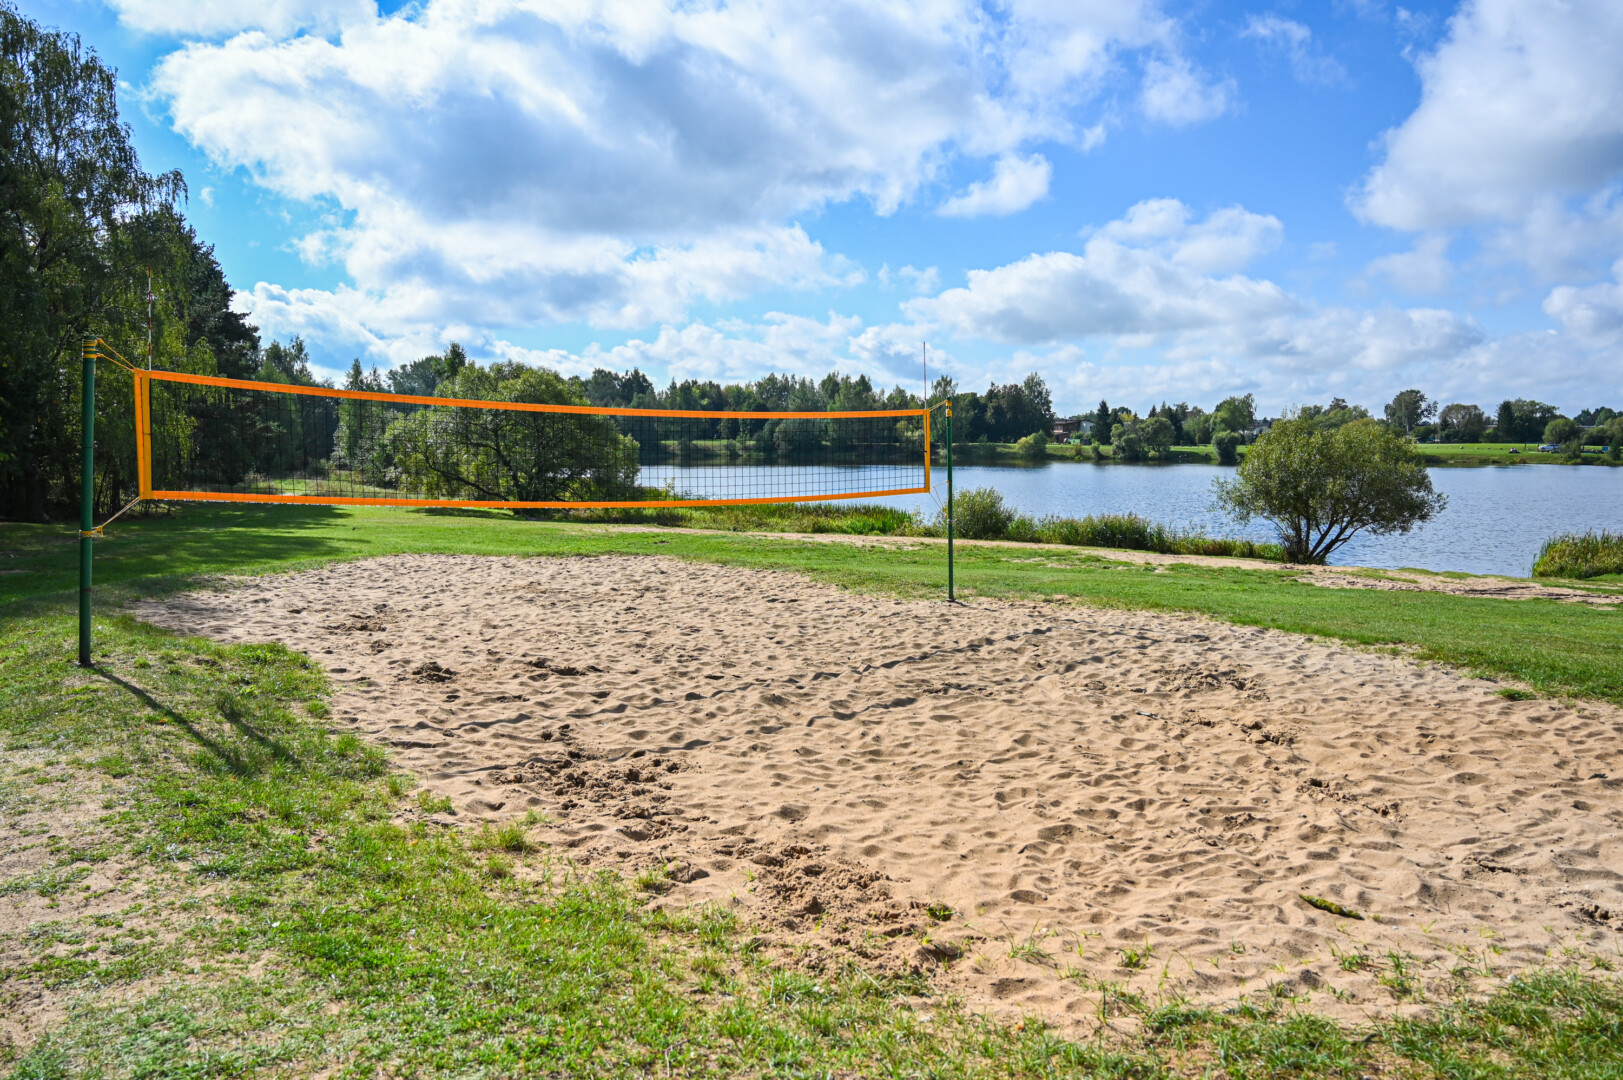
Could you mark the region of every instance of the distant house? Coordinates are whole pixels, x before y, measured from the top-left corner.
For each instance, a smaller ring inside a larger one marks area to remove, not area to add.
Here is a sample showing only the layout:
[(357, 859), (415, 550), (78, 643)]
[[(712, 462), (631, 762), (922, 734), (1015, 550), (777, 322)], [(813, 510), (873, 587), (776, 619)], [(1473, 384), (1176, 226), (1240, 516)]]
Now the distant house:
[(1056, 418), (1053, 424), (1051, 435), (1051, 440), (1062, 443), (1067, 442), (1074, 436), (1086, 434), (1083, 429), (1090, 426), (1085, 420)]

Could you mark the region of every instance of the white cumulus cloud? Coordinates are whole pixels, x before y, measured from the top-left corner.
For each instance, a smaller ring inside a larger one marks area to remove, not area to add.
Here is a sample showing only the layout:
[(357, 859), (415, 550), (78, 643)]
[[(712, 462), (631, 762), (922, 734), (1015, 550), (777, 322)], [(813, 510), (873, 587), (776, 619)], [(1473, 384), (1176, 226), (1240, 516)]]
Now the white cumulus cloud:
[(1016, 0), (991, 16), (976, 2), (908, 0), (879, 4), (842, 0), (815, 12), (781, 1), (672, 3), (655, 0), (426, 0), (389, 16), (343, 5), (324, 23), (323, 6), (289, 0), (256, 7), (119, 0), (130, 25), (198, 37), (156, 65), (151, 88), (180, 133), (223, 168), (240, 168), (276, 194), (327, 210), (333, 223), (292, 243), (307, 259), (341, 264), (350, 286), (323, 296), (265, 285), (252, 290), (256, 317), (293, 319), (298, 304), (359, 304), (349, 321), (386, 338), (385, 319), (410, 310), (418, 320), (513, 326), (577, 320), (601, 326), (638, 327), (676, 319), (694, 302), (726, 302), (766, 288), (813, 287), (850, 279), (852, 271), (806, 236), (796, 218), (856, 198), (887, 215), (915, 197), (955, 157), (994, 161), (992, 177), (945, 204), (950, 213), (1009, 213), (1044, 195), (1051, 169), (1029, 146), (1042, 140), (1087, 147), (1103, 131), (1089, 104), (1130, 76), (1129, 52), (1155, 55), (1144, 80), (1161, 118), (1185, 123), (1209, 111), (1210, 80), (1178, 51), (1178, 26), (1151, 0), (1078, 6)]
[(1214, 277), (1212, 271), (1236, 268), (1277, 240), (1282, 228), (1276, 219), (1231, 207), (1192, 224), (1190, 210), (1178, 200), (1160, 199), (1137, 204), (1124, 217), (1093, 232), (1081, 253), (1059, 251), (1035, 255), (995, 269), (970, 271), (968, 285), (905, 303), (904, 308), (913, 318), (952, 327), (956, 333), (1001, 341), (1037, 344), (1088, 335), (1162, 334), (1265, 317), (1291, 310), (1294, 303), (1273, 283), (1240, 276)]
[(125, 26), (148, 33), (188, 37), (211, 37), (227, 35), (247, 30), (259, 30), (280, 38), (302, 30), (331, 32), (375, 18), (378, 9), (371, 0), (177, 0), (107, 0)]
[(1623, 7), (1614, 0), (1467, 0), (1450, 21), (1447, 36), (1435, 50), (1418, 61), (1423, 97), (1413, 114), (1384, 137), (1384, 160), (1369, 175), (1352, 203), (1365, 220), (1410, 231), (1519, 220), (1547, 199), (1587, 195), (1623, 176)]
[(1602, 348), (1616, 345), (1623, 340), (1623, 258), (1612, 267), (1613, 280), (1585, 287), (1560, 286), (1552, 290), (1542, 306), (1545, 313), (1556, 319), (1582, 344)]
[(1183, 126), (1212, 119), (1224, 113), (1232, 102), (1236, 88), (1231, 80), (1212, 80), (1184, 57), (1157, 58), (1147, 62), (1140, 101), (1143, 112), (1151, 119), (1176, 126)]
[(1052, 174), (1051, 164), (1040, 154), (1029, 155), (1005, 154), (998, 158), (991, 179), (974, 183), (942, 204), (937, 211), (941, 216), (958, 217), (973, 217), (989, 215), (1007, 215), (1023, 210), (1047, 195)]
[(1417, 294), (1435, 294), (1448, 291), (1453, 283), (1457, 270), (1448, 256), (1449, 238), (1442, 234), (1429, 234), (1420, 238), (1410, 251), (1378, 257), (1370, 261), (1365, 270), (1366, 279), (1386, 279), (1402, 291)]

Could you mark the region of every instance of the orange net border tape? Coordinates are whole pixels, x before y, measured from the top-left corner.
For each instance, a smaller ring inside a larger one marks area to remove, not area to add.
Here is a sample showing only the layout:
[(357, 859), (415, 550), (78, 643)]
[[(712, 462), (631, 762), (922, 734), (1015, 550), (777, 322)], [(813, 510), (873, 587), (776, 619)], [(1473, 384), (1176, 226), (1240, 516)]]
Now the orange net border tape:
[[(137, 371), (137, 445), (142, 498), (151, 500), (273, 504), (510, 509), (612, 509), (669, 508), (814, 502), (928, 493), (932, 492), (930, 447), (931, 409), (824, 412), (751, 412), (695, 410), (659, 410), (556, 405), (431, 397), (301, 386), (157, 370)], [(145, 402), (143, 379), (284, 393), (428, 405), (574, 414), (662, 417), (777, 419), (804, 418), (919, 417), (924, 425), (923, 486), (836, 494), (729, 499), (611, 501), (517, 501), (416, 499), (162, 490), (151, 490), (151, 445), (147, 430), (151, 410)]]
[(925, 417), (930, 410), (918, 409), (829, 412), (767, 412), (727, 410), (669, 410), (560, 405), (471, 399), (457, 399), (283, 384), (155, 370), (143, 373), (154, 380), (321, 397), (333, 397), (410, 404), (572, 414), (702, 418), (787, 419), (791, 418), (814, 419), (876, 417)]

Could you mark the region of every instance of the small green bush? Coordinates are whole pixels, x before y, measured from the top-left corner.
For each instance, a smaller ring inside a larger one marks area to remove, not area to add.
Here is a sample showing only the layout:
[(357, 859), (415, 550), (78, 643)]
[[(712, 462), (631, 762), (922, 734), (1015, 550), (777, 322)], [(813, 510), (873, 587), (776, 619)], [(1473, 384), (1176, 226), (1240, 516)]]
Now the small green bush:
[(1016, 456), (1027, 459), (1041, 459), (1047, 457), (1048, 436), (1041, 432), (1036, 432), (1018, 440), (1015, 445)]
[(1213, 444), (1217, 452), (1219, 464), (1228, 465), (1237, 465), (1239, 460), (1238, 449), (1241, 443), (1242, 439), (1238, 433), (1230, 431), (1221, 431), (1214, 436)]
[[(1000, 493), (993, 488), (972, 488), (956, 494), (954, 498), (954, 523), (956, 535), (961, 538), (990, 540), (1007, 538), (1008, 531), (1016, 516), (1016, 511), (1006, 506)], [(945, 510), (938, 521), (945, 535)]]
[(1544, 543), (1532, 569), (1533, 576), (1581, 579), (1605, 575), (1623, 575), (1623, 533), (1590, 530), (1583, 533), (1566, 533), (1553, 536)]
[(1559, 417), (1547, 423), (1544, 433), (1544, 442), (1548, 444), (1565, 444), (1577, 438), (1581, 444), (1582, 429), (1577, 422), (1565, 417)]

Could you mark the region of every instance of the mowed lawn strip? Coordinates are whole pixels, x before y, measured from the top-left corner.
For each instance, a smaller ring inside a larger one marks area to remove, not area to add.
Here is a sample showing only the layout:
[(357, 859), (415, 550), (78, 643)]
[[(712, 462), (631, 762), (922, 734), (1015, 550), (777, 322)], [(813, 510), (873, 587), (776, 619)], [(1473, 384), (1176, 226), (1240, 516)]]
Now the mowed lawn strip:
[[(58, 824), (51, 873), (0, 884), (8, 897), (34, 891), (62, 907), (4, 942), (0, 998), (14, 1004), (51, 994), (63, 1013), (33, 1046), (0, 1046), (0, 1065), (10, 1077), (461, 1076), (922, 1076), (964, 1078), (1354, 1077), (1368, 1075), (1572, 1078), (1616, 1075), (1623, 1066), (1623, 994), (1612, 975), (1551, 965), (1479, 1000), (1439, 999), (1426, 1015), (1347, 1030), (1311, 1013), (1311, 1002), (1271, 998), (1221, 1011), (1144, 999), (1106, 983), (1083, 986), (1107, 1026), (1095, 1040), (1065, 1041), (1037, 1022), (1000, 1024), (964, 1014), (919, 977), (878, 978), (857, 968), (805, 973), (756, 948), (748, 928), (714, 907), (673, 914), (648, 907), (643, 878), (587, 877), (526, 837), (524, 820), (478, 832), (434, 826), (410, 814), (413, 781), (361, 740), (325, 731), (327, 680), (310, 660), (276, 645), (226, 645), (174, 636), (120, 615), (103, 618), (95, 669), (76, 668), (72, 617), (32, 613), (0, 625), (0, 809), (10, 818), (87, 799), (102, 807), (101, 843), (85, 850)], [(119, 858), (145, 869), (121, 912), (73, 916), (82, 863)], [(116, 778), (121, 794), (106, 798), (104, 779)]]
[[(958, 547), (957, 581), (961, 595), (1033, 599), (1068, 597), (1094, 604), (1196, 613), (1228, 621), (1373, 645), (1397, 645), (1418, 658), (1457, 665), (1469, 673), (1523, 682), (1542, 692), (1623, 701), (1623, 610), (1544, 600), (1499, 600), (1420, 591), (1322, 588), (1300, 582), (1292, 571), (1201, 563), (1139, 566), (1078, 549), (964, 544)], [(496, 555), (658, 554), (738, 566), (795, 571), (850, 588), (920, 598), (944, 596), (944, 549), (936, 542), (857, 544), (690, 531), (521, 521), (505, 514), (278, 507), (186, 508), (171, 515), (116, 524), (111, 539), (97, 544), (96, 580), (102, 604), (133, 596), (167, 594), (214, 575), (296, 570), (336, 560), (424, 552)], [(68, 601), (76, 587), (76, 546), (71, 529), (0, 524), (0, 605), (15, 610)]]

